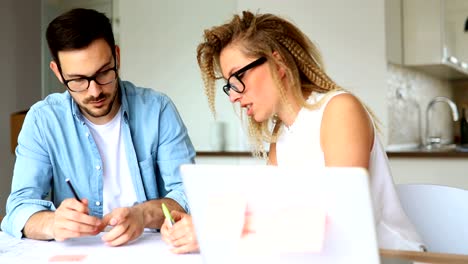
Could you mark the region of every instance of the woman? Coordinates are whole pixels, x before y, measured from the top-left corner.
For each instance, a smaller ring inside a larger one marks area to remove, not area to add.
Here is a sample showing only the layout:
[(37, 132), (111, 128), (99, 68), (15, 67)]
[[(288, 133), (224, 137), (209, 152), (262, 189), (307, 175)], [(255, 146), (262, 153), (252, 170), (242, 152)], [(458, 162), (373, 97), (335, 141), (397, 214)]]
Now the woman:
[[(221, 77), (227, 81), (223, 88), (232, 103), (239, 103), (248, 117), (248, 130), (254, 153), (268, 158), (269, 164), (281, 166), (304, 165), (309, 166), (311, 171), (318, 170), (326, 166), (353, 166), (367, 168), (369, 172), (374, 211), (379, 247), (397, 249), (420, 250), (421, 240), (402, 209), (394, 187), (386, 154), (379, 140), (372, 115), (357, 98), (334, 83), (325, 73), (321, 57), (316, 47), (299, 29), (289, 22), (272, 14), (253, 14), (245, 10), (241, 16), (237, 15), (228, 23), (205, 31), (204, 40), (198, 47), (197, 57), (205, 85), (205, 89), (211, 109), (214, 113), (215, 81)], [(198, 248), (190, 216), (174, 211), (177, 222), (171, 229), (166, 224), (162, 226), (163, 239), (173, 247), (173, 252), (180, 253), (196, 251)], [(263, 141), (269, 142), (270, 146), (268, 156), (263, 147)]]

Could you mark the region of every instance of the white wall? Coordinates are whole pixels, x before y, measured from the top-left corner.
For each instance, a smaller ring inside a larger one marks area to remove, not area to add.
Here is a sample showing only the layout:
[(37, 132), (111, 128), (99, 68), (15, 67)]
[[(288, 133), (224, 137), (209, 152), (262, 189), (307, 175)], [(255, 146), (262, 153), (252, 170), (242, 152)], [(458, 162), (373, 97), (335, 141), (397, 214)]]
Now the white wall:
[[(117, 17), (120, 22), (118, 26), (121, 51), (121, 74), (123, 79), (129, 80), (140, 86), (149, 87), (167, 94), (172, 98), (178, 108), (183, 119), (188, 128), (192, 140), (197, 150), (210, 150), (210, 124), (214, 120), (209, 110), (203, 89), (203, 85), (196, 59), (196, 46), (201, 42), (204, 29), (224, 22), (231, 17), (235, 9), (235, 0), (220, 1), (216, 0), (187, 1), (182, 0), (164, 1), (138, 0), (136, 1), (118, 1), (119, 5)], [(231, 150), (240, 150), (237, 136), (239, 129), (238, 121), (224, 95), (219, 94), (218, 100), (220, 108), (219, 119), (227, 122), (228, 143), (227, 148)]]
[[(386, 123), (387, 119), (386, 96), (386, 68), (385, 47), (384, 0), (327, 0), (292, 0), (288, 1), (276, 0), (230, 0), (226, 1), (206, 0), (193, 2), (180, 0), (166, 1), (136, 0), (138, 1), (119, 1), (119, 34), (122, 57), (122, 76), (140, 85), (150, 87), (168, 94), (175, 102), (189, 130), (190, 135), (197, 150), (210, 150), (209, 137), (209, 126), (213, 119), (209, 111), (203, 90), (203, 86), (196, 61), (196, 48), (201, 39), (203, 30), (229, 20), (234, 12), (246, 9), (283, 15), (297, 24), (320, 48), (330, 75), (341, 85), (349, 89), (362, 99), (374, 112), (383, 124), (382, 129), (382, 141), (386, 141)], [(218, 92), (218, 106), (220, 110), (219, 120), (227, 122), (228, 140), (227, 149), (232, 150), (244, 150), (245, 146), (238, 122), (231, 105), (223, 93)]]
[(10, 113), (29, 108), (35, 101), (40, 99), (41, 90), (40, 65), (41, 61), (40, 30), (40, 1), (34, 0), (2, 0), (0, 3), (0, 30), (1, 34), (0, 49), (0, 78), (1, 82), (0, 89), (1, 96), (0, 97), (0, 215), (5, 215), (5, 203), (10, 190), (14, 160), (14, 156), (10, 150)]

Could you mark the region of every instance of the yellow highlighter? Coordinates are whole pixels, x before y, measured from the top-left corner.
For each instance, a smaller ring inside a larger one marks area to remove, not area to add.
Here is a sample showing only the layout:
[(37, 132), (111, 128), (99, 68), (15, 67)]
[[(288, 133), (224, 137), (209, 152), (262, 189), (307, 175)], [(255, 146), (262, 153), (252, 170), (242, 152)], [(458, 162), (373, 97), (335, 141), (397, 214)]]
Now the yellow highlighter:
[(165, 218), (169, 220), (169, 226), (172, 227), (175, 222), (170, 213), (167, 207), (163, 202), (162, 205), (162, 210), (165, 217)]

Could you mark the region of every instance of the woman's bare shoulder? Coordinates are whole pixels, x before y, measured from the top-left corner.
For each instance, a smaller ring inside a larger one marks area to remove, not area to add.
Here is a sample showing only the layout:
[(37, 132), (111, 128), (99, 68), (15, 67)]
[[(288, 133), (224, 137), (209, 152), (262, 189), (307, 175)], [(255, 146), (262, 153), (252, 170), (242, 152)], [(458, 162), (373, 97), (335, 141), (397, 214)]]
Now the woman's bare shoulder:
[(325, 155), (327, 165), (358, 165), (366, 168), (370, 151), (372, 147), (374, 135), (373, 124), (370, 116), (364, 105), (360, 101), (357, 97), (349, 93), (342, 93), (331, 98), (324, 110), (321, 127), (321, 145)]

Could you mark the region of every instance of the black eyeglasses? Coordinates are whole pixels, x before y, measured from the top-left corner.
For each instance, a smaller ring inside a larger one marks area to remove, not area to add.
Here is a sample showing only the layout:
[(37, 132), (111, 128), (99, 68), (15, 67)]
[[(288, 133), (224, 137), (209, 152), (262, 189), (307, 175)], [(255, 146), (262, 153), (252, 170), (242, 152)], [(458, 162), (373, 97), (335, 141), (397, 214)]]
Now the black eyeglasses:
[(232, 90), (238, 93), (243, 93), (245, 89), (245, 85), (242, 81), (243, 74), (248, 70), (260, 65), (266, 62), (268, 58), (262, 57), (260, 57), (260, 58), (252, 62), (235, 72), (235, 73), (231, 74), (227, 81), (226, 85), (223, 86), (223, 90), (229, 97), (230, 91), (231, 90)]
[(105, 85), (109, 84), (113, 82), (117, 79), (118, 75), (117, 70), (117, 64), (114, 67), (97, 73), (90, 77), (84, 76), (75, 79), (65, 80), (61, 71), (60, 72), (64, 81), (64, 83), (69, 90), (73, 92), (80, 92), (84, 91), (88, 89), (91, 81), (95, 81), (99, 85)]

